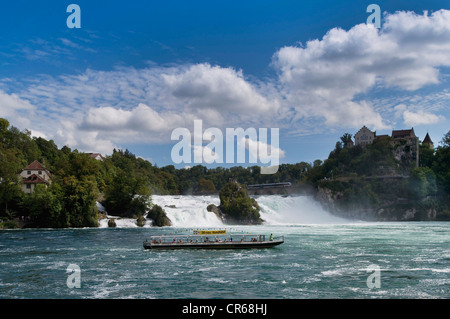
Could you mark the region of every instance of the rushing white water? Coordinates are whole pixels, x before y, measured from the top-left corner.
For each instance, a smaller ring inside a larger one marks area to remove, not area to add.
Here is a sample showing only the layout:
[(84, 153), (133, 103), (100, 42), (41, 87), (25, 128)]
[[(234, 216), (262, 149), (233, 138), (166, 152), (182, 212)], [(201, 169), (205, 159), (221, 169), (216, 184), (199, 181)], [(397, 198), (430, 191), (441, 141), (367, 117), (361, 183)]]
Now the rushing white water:
[(265, 222), (266, 224), (275, 225), (291, 225), (304, 224), (325, 224), (348, 223), (348, 220), (335, 216), (326, 211), (310, 196), (292, 196), (284, 197), (280, 195), (267, 195), (258, 197), (256, 199), (261, 209), (260, 211), (261, 217)]
[[(332, 224), (347, 223), (350, 221), (332, 215), (324, 210), (311, 196), (295, 196), (267, 195), (263, 196), (255, 197), (261, 209), (260, 211), (261, 217), (266, 225)], [(218, 196), (171, 195), (152, 195), (152, 202), (162, 207), (171, 221), (173, 227), (219, 227), (223, 226), (222, 221), (218, 219), (214, 213), (207, 211), (207, 205), (212, 204), (219, 205), (220, 202)], [(136, 221), (132, 219), (120, 218), (115, 219), (117, 227), (137, 227)], [(104, 219), (100, 221), (100, 227), (108, 227), (108, 220)], [(151, 221), (147, 220), (145, 227), (151, 227)], [(114, 218), (114, 216), (108, 216), (108, 218)]]
[(218, 196), (195, 196), (191, 195), (177, 196), (162, 196), (154, 195), (152, 198), (153, 203), (157, 204), (165, 210), (166, 214), (171, 221), (173, 227), (219, 227), (223, 225), (222, 221), (213, 213), (207, 211), (207, 205), (212, 204), (219, 205), (220, 202)]

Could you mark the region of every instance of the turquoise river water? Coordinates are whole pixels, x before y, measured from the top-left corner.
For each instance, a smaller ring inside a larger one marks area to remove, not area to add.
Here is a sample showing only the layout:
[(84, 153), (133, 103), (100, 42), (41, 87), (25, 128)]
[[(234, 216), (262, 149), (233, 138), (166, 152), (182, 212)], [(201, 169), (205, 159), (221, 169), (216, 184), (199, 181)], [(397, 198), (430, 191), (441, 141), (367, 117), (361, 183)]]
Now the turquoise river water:
[[(410, 222), (406, 223), (360, 223), (352, 224), (237, 227), (242, 231), (283, 234), (286, 243), (270, 249), (238, 250), (199, 250), (153, 251), (143, 249), (142, 242), (148, 235), (177, 232), (181, 229), (169, 227), (162, 230), (151, 228), (115, 228), (48, 230), (13, 230), (0, 232), (0, 298), (450, 298), (450, 260), (448, 223)], [(71, 273), (66, 270), (72, 264), (79, 266), (80, 288), (70, 287), (66, 283)], [(379, 287), (369, 288), (368, 282), (376, 282), (371, 275), (378, 275)], [(377, 274), (373, 265), (380, 269)]]

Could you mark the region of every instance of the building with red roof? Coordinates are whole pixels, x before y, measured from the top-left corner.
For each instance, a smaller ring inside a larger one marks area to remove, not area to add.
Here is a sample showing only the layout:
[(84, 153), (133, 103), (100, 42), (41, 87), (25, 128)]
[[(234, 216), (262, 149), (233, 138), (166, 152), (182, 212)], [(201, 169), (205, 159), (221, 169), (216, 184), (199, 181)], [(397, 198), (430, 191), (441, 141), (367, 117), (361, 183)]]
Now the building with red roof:
[(42, 165), (39, 161), (35, 160), (21, 171), (19, 175), (22, 179), (22, 191), (31, 194), (34, 190), (37, 184), (42, 184), (48, 186), (51, 182), (52, 175), (49, 170)]

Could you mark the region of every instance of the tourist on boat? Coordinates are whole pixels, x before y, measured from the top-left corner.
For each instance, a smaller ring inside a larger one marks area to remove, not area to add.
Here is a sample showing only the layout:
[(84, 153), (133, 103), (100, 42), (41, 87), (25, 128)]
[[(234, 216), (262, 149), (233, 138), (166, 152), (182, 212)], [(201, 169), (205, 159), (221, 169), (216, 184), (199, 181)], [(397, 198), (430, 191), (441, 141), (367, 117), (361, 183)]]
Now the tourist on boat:
[(273, 234), (270, 234), (270, 236), (269, 240), (272, 241), (273, 241)]

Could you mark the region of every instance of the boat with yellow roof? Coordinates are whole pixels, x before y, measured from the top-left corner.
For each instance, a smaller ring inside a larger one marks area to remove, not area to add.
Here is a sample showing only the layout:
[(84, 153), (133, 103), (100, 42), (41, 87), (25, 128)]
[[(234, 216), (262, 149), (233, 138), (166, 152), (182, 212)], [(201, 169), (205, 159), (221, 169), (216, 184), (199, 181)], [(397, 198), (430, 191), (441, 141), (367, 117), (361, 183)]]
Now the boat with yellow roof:
[(270, 235), (242, 233), (227, 233), (226, 229), (224, 230), (193, 230), (192, 234), (176, 235), (166, 235), (152, 236), (147, 240), (143, 242), (144, 249), (236, 249), (259, 248), (270, 248), (284, 243), (284, 236), (273, 237), (272, 233)]

